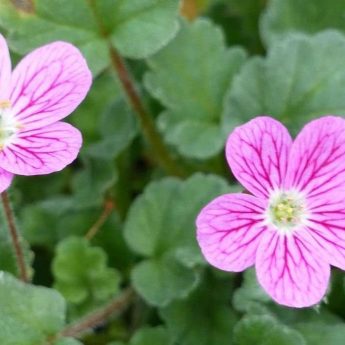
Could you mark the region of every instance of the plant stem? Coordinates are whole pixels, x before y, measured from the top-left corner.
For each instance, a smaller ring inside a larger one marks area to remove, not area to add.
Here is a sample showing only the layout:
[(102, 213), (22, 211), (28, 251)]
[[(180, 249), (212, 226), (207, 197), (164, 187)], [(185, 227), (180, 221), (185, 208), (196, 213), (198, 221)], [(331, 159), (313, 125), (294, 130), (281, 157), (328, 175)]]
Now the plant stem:
[(25, 282), (28, 282), (29, 280), (25, 262), (23, 249), (20, 242), (18, 231), (16, 227), (15, 220), (10, 203), (8, 194), (5, 190), (1, 195), (4, 212), (8, 226), (9, 232), (11, 237), (18, 268), (19, 272), (20, 279)]
[(181, 177), (185, 175), (171, 155), (164, 143), (156, 127), (152, 117), (145, 108), (138, 94), (126, 65), (123, 59), (111, 45), (109, 45), (109, 49), (112, 65), (118, 76), (122, 86), (134, 111), (138, 115), (144, 135), (154, 153), (156, 159), (166, 172), (172, 175)]
[(106, 200), (105, 203), (102, 213), (95, 223), (92, 226), (88, 231), (85, 236), (86, 239), (90, 240), (95, 236), (106, 221), (110, 215), (114, 208), (114, 203), (110, 200)]
[(86, 331), (90, 329), (94, 328), (100, 325), (109, 319), (113, 314), (118, 314), (124, 310), (131, 302), (135, 295), (134, 290), (129, 287), (118, 297), (110, 302), (108, 305), (103, 308), (73, 324), (68, 326), (60, 333), (59, 337), (78, 337)]

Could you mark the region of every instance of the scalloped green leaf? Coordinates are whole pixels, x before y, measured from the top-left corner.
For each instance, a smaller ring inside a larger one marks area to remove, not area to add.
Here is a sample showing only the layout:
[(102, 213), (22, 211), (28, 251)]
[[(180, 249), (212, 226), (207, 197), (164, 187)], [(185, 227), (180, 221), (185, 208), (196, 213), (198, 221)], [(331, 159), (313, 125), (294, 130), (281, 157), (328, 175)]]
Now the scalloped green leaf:
[(11, 345), (42, 345), (46, 343), (49, 337), (56, 335), (65, 325), (65, 302), (62, 296), (58, 292), (48, 288), (29, 285), (18, 280), (9, 274), (4, 272), (0, 272), (0, 325), (0, 338), (2, 344)]
[(234, 76), (239, 70), (245, 59), (245, 52), (238, 48), (226, 48), (223, 32), (208, 19), (199, 19), (190, 24), (184, 23), (177, 37), (157, 54), (147, 61), (151, 70), (145, 75), (145, 84), (150, 93), (159, 100), (168, 110), (159, 117), (159, 126), (164, 135), (167, 142), (175, 147), (184, 156), (202, 159), (209, 158), (220, 152), (224, 145), (225, 139), (220, 127), (220, 117), (223, 110), (223, 102), (225, 94)]
[(158, 327), (152, 328), (146, 327), (148, 328), (144, 328), (140, 329), (135, 333), (130, 342), (129, 345), (168, 345), (171, 343), (169, 334), (168, 334), (167, 330), (163, 327)]
[(299, 345), (307, 345), (305, 340), (299, 332), (291, 328), (278, 323), (274, 318), (264, 315), (258, 316), (245, 316), (236, 326), (234, 332), (234, 337), (235, 345), (292, 345), (290, 344)]
[[(180, 0), (128, 0), (126, 1), (119, 1), (115, 2), (111, 9), (116, 17), (110, 19), (113, 23), (114, 28), (111, 34), (111, 40), (115, 47), (125, 56), (133, 58), (144, 58), (156, 52), (170, 41), (176, 34), (179, 28), (178, 19)], [(104, 15), (107, 15), (108, 11), (105, 7)]]
[(237, 289), (234, 293), (233, 298), (233, 304), (235, 309), (241, 312), (246, 312), (251, 311), (251, 308), (255, 307), (259, 304), (272, 301), (271, 299), (265, 292), (262, 288), (257, 281), (255, 269), (249, 269), (244, 272), (244, 281), (241, 287)]
[(272, 116), (283, 122), (295, 134), (307, 121), (320, 116), (329, 114), (338, 115), (345, 115), (345, 67), (344, 63), (345, 49), (345, 37), (339, 33), (332, 31), (327, 31), (311, 37), (302, 35), (292, 36), (272, 46), (265, 59), (256, 57), (247, 62), (235, 79), (226, 101), (226, 107), (223, 122), (224, 131), (228, 133), (238, 124), (263, 114)]
[(289, 34), (298, 32), (312, 34), (328, 29), (337, 29), (345, 33), (345, 23), (344, 18), (345, 6), (345, 2), (341, 0), (327, 0), (329, 1), (317, 0), (308, 1), (300, 0), (271, 0), (261, 19), (261, 35), (268, 46), (280, 40)]
[(229, 278), (220, 280), (216, 279), (210, 275), (204, 279), (204, 283), (186, 299), (182, 300), (174, 301), (168, 306), (160, 310), (160, 313), (165, 322), (173, 340), (173, 344), (186, 345), (208, 345), (212, 344), (223, 345), (232, 345), (231, 340), (234, 326), (237, 320), (236, 314), (232, 311), (229, 301), (230, 291), (230, 282)]
[(306, 340), (307, 344), (318, 345), (330, 344), (333, 345), (341, 345), (344, 343), (345, 335), (345, 328), (344, 324), (326, 324), (323, 322), (301, 322), (294, 326), (303, 336)]
[(107, 257), (105, 252), (99, 247), (94, 247), (84, 238), (71, 237), (64, 240), (58, 245), (52, 268), (55, 279), (54, 287), (71, 303), (75, 305), (83, 305), (87, 304), (92, 306), (101, 304), (119, 292), (120, 275), (119, 272), (112, 268), (107, 267)]
[(63, 338), (58, 340), (52, 345), (84, 345), (81, 342), (75, 339), (71, 338)]
[(133, 58), (144, 58), (154, 53), (174, 37), (178, 29), (178, 18), (179, 0), (128, 0), (124, 1), (110, 0), (89, 1), (85, 0), (49, 0), (31, 0), (32, 6), (20, 7), (10, 0), (1, 0), (0, 5), (0, 26), (8, 32), (8, 37), (11, 49), (20, 54), (24, 54), (36, 47), (55, 40), (64, 40), (73, 43), (79, 47), (87, 59), (93, 74), (97, 75), (110, 64), (108, 42), (111, 42), (123, 56)]
[(229, 187), (225, 181), (218, 176), (197, 174), (184, 181), (172, 178), (167, 178), (160, 181), (151, 183), (140, 197), (133, 203), (129, 212), (124, 231), (125, 239), (132, 250), (146, 258), (133, 269), (132, 276), (133, 283), (136, 289), (150, 304), (163, 306), (177, 298), (185, 297), (197, 285), (199, 273), (194, 268), (199, 264), (204, 263), (195, 239), (195, 218), (201, 207), (217, 195), (229, 192)]

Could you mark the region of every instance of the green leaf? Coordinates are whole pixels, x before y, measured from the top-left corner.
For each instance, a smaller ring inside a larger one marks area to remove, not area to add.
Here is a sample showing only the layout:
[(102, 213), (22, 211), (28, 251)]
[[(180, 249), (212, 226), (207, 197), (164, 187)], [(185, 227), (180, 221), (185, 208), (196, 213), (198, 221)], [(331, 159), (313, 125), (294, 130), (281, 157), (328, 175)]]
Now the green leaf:
[(99, 74), (109, 64), (109, 60), (107, 44), (98, 32), (98, 26), (90, 7), (88, 6), (88, 2), (84, 0), (71, 1), (67, 0), (52, 0), (48, 2), (44, 0), (33, 0), (33, 5), (31, 11), (27, 12), (22, 11), (16, 8), (13, 1), (8, 0), (4, 0), (0, 2), (0, 26), (8, 31), (8, 38), (11, 49), (20, 54), (25, 54), (31, 50), (39, 46), (55, 40), (64, 40), (73, 43), (79, 47), (85, 56), (94, 75)]
[(74, 202), (76, 207), (83, 208), (99, 206), (103, 204), (106, 192), (114, 185), (118, 178), (118, 174), (114, 162), (108, 159), (90, 157), (84, 154), (83, 158), (84, 164), (84, 169), (74, 175), (73, 183), (74, 197)]
[(160, 313), (166, 323), (175, 344), (184, 345), (208, 345), (212, 344), (223, 345), (230, 345), (234, 325), (236, 321), (236, 317), (229, 305), (230, 288), (230, 284), (229, 280), (217, 280), (211, 276), (208, 276), (203, 284), (185, 300), (172, 302), (169, 306), (161, 309)]
[(306, 121), (326, 114), (345, 115), (345, 90), (343, 86), (345, 82), (345, 70), (344, 66), (345, 44), (345, 37), (337, 32), (327, 31), (312, 37), (300, 35), (288, 38), (271, 48), (266, 59), (254, 58), (247, 63), (235, 79), (226, 101), (226, 107), (223, 126), (226, 133), (232, 130), (235, 126), (256, 116), (264, 114), (273, 116), (284, 123), (293, 133), (297, 132)]
[(124, 1), (104, 0), (91, 1), (83, 0), (49, 0), (32, 0), (32, 6), (25, 12), (18, 7), (10, 0), (2, 0), (0, 4), (0, 26), (8, 31), (8, 37), (11, 49), (20, 54), (24, 54), (36, 47), (58, 39), (68, 41), (78, 46), (84, 54), (94, 75), (98, 74), (110, 64), (108, 40), (116, 47), (123, 56), (134, 58), (144, 58), (154, 53), (174, 37), (178, 29), (178, 23), (177, 19), (179, 4), (179, 0), (128, 0)]
[(258, 308), (257, 304), (259, 304), (271, 301), (271, 299), (264, 291), (258, 283), (256, 277), (255, 269), (249, 269), (244, 272), (244, 281), (241, 287), (235, 291), (233, 298), (233, 304), (235, 309), (242, 312), (252, 310), (252, 308)]
[(180, 153), (186, 156), (200, 159), (212, 157), (219, 152), (224, 145), (225, 138), (220, 127), (220, 117), (223, 111), (223, 102), (225, 93), (238, 70), (245, 60), (245, 54), (243, 50), (236, 48), (228, 49), (226, 48), (222, 31), (206, 19), (200, 19), (191, 24), (183, 23), (183, 27), (176, 38), (166, 47), (148, 61), (151, 71), (145, 75), (145, 84), (148, 90), (169, 109), (159, 117), (159, 125), (168, 143), (175, 146)]
[(183, 182), (173, 178), (168, 178), (150, 184), (146, 189), (143, 195), (136, 200), (130, 209), (124, 231), (126, 241), (133, 250), (148, 259), (134, 268), (132, 277), (135, 288), (150, 304), (159, 305), (165, 305), (174, 299), (186, 296), (194, 287), (198, 280), (198, 275), (194, 268), (197, 264), (204, 263), (195, 239), (195, 219), (202, 206), (218, 195), (226, 192), (229, 188), (224, 180), (218, 177), (198, 174)]
[(63, 338), (59, 340), (54, 343), (53, 345), (83, 345), (82, 343), (75, 339), (71, 338)]
[[(176, 34), (179, 26), (177, 22), (180, 0), (128, 0), (124, 1), (119, 1), (115, 2), (112, 9), (114, 17), (109, 18), (113, 22), (114, 29), (111, 34), (111, 41), (121, 54), (127, 57), (136, 58), (145, 58), (154, 53), (168, 43)], [(110, 12), (104, 11), (105, 14), (109, 17)]]
[(59, 332), (63, 327), (65, 323), (65, 303), (61, 295), (57, 292), (51, 289), (25, 284), (4, 272), (0, 272), (0, 308), (1, 312), (0, 317), (0, 338), (2, 343), (8, 345), (36, 345), (45, 344), (48, 337), (53, 336)]
[(234, 332), (235, 345), (293, 345), (305, 345), (307, 344), (300, 333), (288, 327), (278, 323), (275, 319), (269, 316), (262, 315), (260, 316), (248, 316), (242, 319), (236, 326)]
[(322, 345), (326, 344), (335, 345), (341, 345), (344, 343), (345, 335), (345, 328), (344, 324), (326, 324), (322, 322), (309, 322), (311, 323), (304, 322), (294, 325), (307, 341), (307, 344), (314, 345)]
[(137, 120), (128, 104), (124, 100), (120, 99), (111, 104), (106, 110), (101, 118), (100, 131), (102, 136), (101, 140), (88, 146), (87, 151), (87, 155), (94, 158), (101, 158), (111, 160), (115, 159), (132, 141), (138, 132), (138, 125)]
[(90, 144), (102, 138), (103, 134), (99, 124), (100, 120), (100, 117), (104, 117), (114, 100), (118, 100), (122, 99), (122, 92), (117, 81), (111, 73), (107, 72), (108, 73), (103, 73), (98, 77), (94, 79), (92, 86), (84, 101), (80, 105), (74, 112), (72, 116), (68, 117), (69, 122), (76, 126), (83, 134), (83, 151), (87, 151)]
[(165, 305), (171, 301), (172, 299), (186, 297), (199, 281), (198, 273), (192, 270), (187, 268), (177, 261), (177, 259), (173, 257), (166, 257), (166, 256), (159, 260), (147, 260), (140, 263), (132, 270), (132, 282), (138, 293), (144, 297), (148, 302), (154, 305)]
[(166, 329), (162, 327), (156, 327), (154, 328), (144, 328), (140, 329), (135, 333), (130, 342), (129, 345), (169, 345), (170, 343), (170, 337)]
[(270, 0), (269, 5), (261, 19), (261, 32), (263, 39), (269, 45), (280, 40), (289, 34), (299, 32), (311, 34), (330, 28), (336, 29), (345, 32), (345, 23), (343, 15), (345, 10), (345, 2), (341, 0), (330, 0), (326, 2), (322, 0), (305, 1), (301, 0)]
[(106, 254), (100, 247), (92, 247), (87, 240), (82, 238), (72, 237), (64, 240), (58, 245), (56, 256), (53, 262), (53, 272), (55, 279), (55, 288), (60, 291), (67, 301), (77, 305), (85, 303), (96, 305), (102, 303), (118, 292), (120, 280), (119, 274), (116, 270), (107, 267), (107, 259)]

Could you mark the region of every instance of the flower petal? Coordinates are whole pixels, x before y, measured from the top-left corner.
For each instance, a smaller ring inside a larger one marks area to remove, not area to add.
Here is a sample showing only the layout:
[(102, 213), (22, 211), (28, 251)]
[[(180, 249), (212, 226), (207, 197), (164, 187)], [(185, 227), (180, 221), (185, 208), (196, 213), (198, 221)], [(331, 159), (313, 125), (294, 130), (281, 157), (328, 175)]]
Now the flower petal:
[(280, 304), (292, 307), (307, 307), (317, 304), (322, 299), (326, 292), (330, 274), (330, 267), (327, 261), (318, 252), (312, 237), (308, 233), (305, 229), (297, 229), (293, 235), (284, 236), (275, 231), (267, 231), (263, 236), (257, 252), (256, 266), (258, 281), (266, 291), (274, 300)]
[(10, 86), (11, 72), (11, 62), (8, 47), (6, 41), (2, 35), (0, 33), (0, 102), (8, 100), (10, 93), (10, 89), (9, 84)]
[(265, 203), (254, 196), (243, 194), (229, 194), (218, 197), (202, 209), (196, 221), (197, 229), (197, 239), (203, 253), (207, 261), (214, 266), (223, 270), (236, 272), (241, 271), (254, 264), (257, 247), (262, 234), (266, 229), (258, 223), (263, 219)]
[(287, 159), (292, 140), (286, 128), (279, 122), (269, 117), (257, 117), (244, 125), (236, 128), (228, 139), (226, 149), (226, 156), (231, 169), (237, 180), (249, 191), (257, 196), (261, 196), (268, 197), (269, 191), (281, 186), (285, 177), (287, 166)]
[(57, 122), (57, 123), (38, 129), (23, 132), (10, 144), (0, 151), (0, 166), (5, 169), (15, 174), (22, 175), (37, 175), (46, 174), (61, 170), (67, 165), (71, 163), (78, 155), (82, 142), (81, 133), (75, 127), (63, 122)]
[(327, 116), (311, 122), (305, 126), (297, 137), (291, 149), (289, 160), (289, 165), (285, 185), (287, 189), (291, 188), (303, 191), (310, 197), (317, 197), (325, 193), (332, 192), (337, 189), (345, 187), (345, 119), (333, 116)]
[(341, 190), (334, 194), (327, 193), (322, 195), (322, 197), (309, 200), (309, 204), (310, 214), (307, 226), (310, 233), (318, 244), (320, 246), (319, 251), (323, 251), (323, 255), (327, 257), (328, 263), (345, 270), (345, 194)]
[(1, 193), (7, 189), (10, 186), (13, 179), (13, 174), (5, 170), (0, 168), (0, 193)]
[(55, 42), (42, 47), (35, 50), (29, 54), (18, 64), (13, 73), (11, 83), (11, 95), (10, 99), (12, 103), (13, 111), (17, 120), (28, 129), (40, 128), (40, 127), (51, 124), (69, 115), (81, 102), (85, 97), (91, 85), (92, 77), (85, 60), (77, 48), (68, 43), (62, 42)]

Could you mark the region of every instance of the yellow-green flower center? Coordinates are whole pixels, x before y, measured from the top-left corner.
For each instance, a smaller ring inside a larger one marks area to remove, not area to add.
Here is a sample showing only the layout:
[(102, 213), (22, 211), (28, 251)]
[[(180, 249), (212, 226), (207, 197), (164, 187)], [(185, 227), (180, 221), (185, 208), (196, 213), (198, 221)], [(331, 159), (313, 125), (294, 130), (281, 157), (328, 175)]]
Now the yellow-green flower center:
[(302, 195), (296, 192), (290, 191), (285, 192), (283, 191), (273, 192), (269, 201), (269, 205), (266, 214), (268, 223), (273, 225), (278, 230), (283, 233), (289, 233), (295, 228), (301, 225), (306, 221), (307, 217), (307, 212), (306, 207), (305, 200)]
[(20, 127), (19, 123), (15, 120), (11, 112), (11, 102), (7, 100), (0, 100), (0, 150), (2, 149), (11, 142), (13, 137), (17, 133), (20, 128)]

